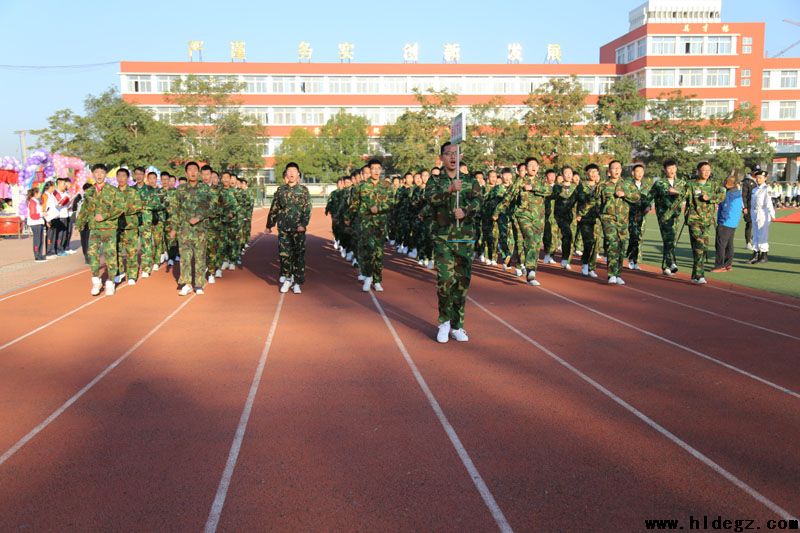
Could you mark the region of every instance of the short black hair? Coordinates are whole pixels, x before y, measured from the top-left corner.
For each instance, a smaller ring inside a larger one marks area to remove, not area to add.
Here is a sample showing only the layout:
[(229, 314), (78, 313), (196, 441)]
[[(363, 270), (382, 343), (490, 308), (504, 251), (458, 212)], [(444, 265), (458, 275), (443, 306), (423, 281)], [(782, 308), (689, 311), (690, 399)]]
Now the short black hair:
[(538, 164), (540, 164), (539, 160), (535, 157), (529, 157), (527, 158), (526, 158), (524, 163), (525, 163), (526, 167), (528, 163), (534, 161)]
[(82, 188), (83, 191), (85, 191), (89, 189), (92, 185), (89, 183), (85, 183)]
[(144, 167), (142, 166), (138, 166), (134, 168), (134, 172), (141, 171), (139, 172), (145, 173), (146, 171)]
[(550, 174), (557, 174), (557, 173), (556, 169), (552, 168), (548, 168), (545, 172), (545, 175)]
[(101, 163), (97, 163), (93, 165), (92, 166), (91, 168), (92, 172), (93, 172), (98, 169), (99, 169), (103, 170), (107, 172), (108, 170), (107, 166), (105, 164)]
[(411, 176), (413, 179), (413, 173), (409, 171), (403, 175), (403, 179), (404, 179), (409, 176)]
[(240, 177), (236, 176), (237, 180), (243, 183), (248, 183), (248, 180), (244, 177)]
[(526, 163), (519, 163), (516, 168), (518, 169), (522, 168), (526, 168)]
[(367, 167), (371, 167), (372, 165), (376, 164), (382, 167), (382, 163), (379, 159), (375, 158), (371, 159), (370, 159), (367, 164)]
[(360, 176), (361, 172), (360, 170), (353, 170), (349, 176), (351, 179), (356, 177), (359, 176)]
[(206, 164), (201, 167), (200, 166), (200, 171), (213, 171), (213, 168), (208, 164)]
[(194, 166), (198, 168), (199, 171), (200, 167), (198, 163), (194, 161), (190, 161), (185, 164), (184, 168), (187, 172), (190, 166)]
[(116, 174), (123, 173), (127, 176), (125, 177), (130, 177), (130, 173), (128, 169), (126, 168), (119, 168), (116, 172)]
[(701, 171), (699, 170), (704, 166), (708, 165), (710, 168), (711, 164), (707, 161), (701, 161), (697, 166), (697, 171)]
[(633, 165), (632, 170), (632, 171), (638, 168), (642, 168), (644, 171), (645, 167), (642, 163), (637, 163)]
[(369, 164), (365, 164), (367, 165), (362, 166), (360, 170), (361, 171), (363, 171), (365, 169), (369, 170)]
[(182, 176), (178, 178), (178, 181), (183, 182), (188, 182), (187, 177), (183, 176)]
[(165, 171), (164, 170), (161, 174), (161, 176), (162, 178), (167, 177), (171, 177), (171, 174), (169, 172)]
[(447, 141), (440, 146), (440, 155), (443, 155), (445, 150), (449, 145), (450, 147), (453, 143), (449, 141)]
[(229, 174), (227, 175), (232, 176), (231, 172), (226, 170), (221, 173), (222, 177), (223, 176), (226, 174)]
[(574, 172), (574, 170), (572, 166), (568, 165), (564, 165), (561, 169), (562, 174), (567, 169), (568, 169)]
[(158, 177), (157, 173), (153, 171), (147, 173), (147, 177), (154, 176)]
[(673, 159), (666, 159), (663, 164), (663, 168), (665, 169), (670, 166), (677, 166), (677, 162)]
[(588, 173), (591, 170), (598, 170), (599, 172), (599, 167), (598, 165), (594, 163), (590, 163), (584, 167), (584, 171)]
[(474, 176), (477, 177), (479, 175), (483, 176), (485, 175), (483, 171), (482, 171), (479, 170), (474, 172)]
[(500, 172), (502, 174), (504, 174), (509, 173), (509, 174), (513, 173), (512, 169), (509, 167), (503, 167)]
[(619, 160), (613, 159), (608, 164), (608, 168), (609, 170), (614, 163), (620, 164), (620, 166), (622, 166), (621, 162)]

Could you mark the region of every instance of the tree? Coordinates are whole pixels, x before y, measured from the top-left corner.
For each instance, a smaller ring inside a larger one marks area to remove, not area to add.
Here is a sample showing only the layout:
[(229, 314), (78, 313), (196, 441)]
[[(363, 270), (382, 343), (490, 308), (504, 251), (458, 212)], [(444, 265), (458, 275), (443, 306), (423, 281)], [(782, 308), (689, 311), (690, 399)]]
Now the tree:
[(367, 132), (370, 122), (364, 117), (353, 115), (340, 110), (337, 114), (331, 117), (321, 129), (317, 145), (317, 157), (322, 168), (325, 181), (334, 181), (343, 174), (351, 172), (354, 168), (362, 166), (368, 151), (368, 139)]
[(463, 148), (463, 157), (470, 170), (478, 170), (486, 167), (511, 166), (527, 157), (527, 129), (518, 118), (505, 116), (502, 107), (505, 102), (503, 98), (494, 98), (486, 103), (472, 105), (468, 116), (467, 140)]
[(529, 131), (528, 144), (528, 153), (540, 154), (549, 159), (552, 165), (559, 166), (576, 161), (576, 157), (586, 152), (587, 137), (578, 125), (588, 119), (585, 109), (585, 99), (588, 94), (574, 76), (568, 79), (555, 78), (537, 88), (524, 102), (528, 108), (523, 120)]
[(713, 154), (711, 160), (717, 170), (717, 175), (725, 176), (738, 169), (743, 171), (745, 167), (755, 168), (759, 163), (763, 166), (774, 157), (774, 150), (762, 126), (753, 126), (757, 119), (755, 111), (749, 107), (738, 107), (729, 115), (711, 119), (709, 128), (716, 137), (716, 142), (719, 147)]
[(633, 154), (640, 151), (648, 143), (649, 137), (648, 130), (633, 122), (636, 114), (645, 110), (647, 103), (646, 99), (640, 95), (634, 80), (630, 78), (625, 77), (617, 80), (606, 94), (600, 96), (594, 118), (595, 122), (594, 130), (596, 135), (604, 136), (600, 146), (602, 150), (625, 165), (632, 162)]
[(315, 177), (319, 177), (324, 174), (322, 166), (316, 155), (318, 152), (318, 140), (316, 136), (305, 128), (296, 127), (292, 129), (288, 137), (284, 139), (281, 145), (277, 148), (275, 156), (275, 164), (276, 180), (280, 182), (280, 174), (287, 163), (294, 162), (298, 164), (304, 176)]

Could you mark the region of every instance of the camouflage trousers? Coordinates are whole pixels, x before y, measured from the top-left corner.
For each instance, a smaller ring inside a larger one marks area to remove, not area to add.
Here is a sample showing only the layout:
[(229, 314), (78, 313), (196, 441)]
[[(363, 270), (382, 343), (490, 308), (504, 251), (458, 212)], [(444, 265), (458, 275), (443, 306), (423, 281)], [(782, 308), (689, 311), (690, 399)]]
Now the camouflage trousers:
[(117, 230), (93, 230), (90, 231), (88, 249), (89, 262), (93, 277), (100, 277), (100, 254), (104, 254), (108, 278), (111, 279), (118, 274), (117, 243)]
[(211, 275), (218, 269), (221, 267), (221, 232), (218, 226), (218, 221), (214, 220), (208, 230), (206, 243), (207, 247), (206, 252), (206, 262), (208, 270)]
[(153, 239), (154, 243), (153, 256), (154, 261), (153, 264), (159, 264), (161, 255), (166, 251), (165, 226), (164, 221), (160, 221), (153, 225)]
[(596, 220), (590, 221), (581, 220), (578, 224), (578, 231), (581, 237), (582, 243), (582, 255), (581, 257), (583, 265), (588, 265), (590, 271), (596, 269), (597, 244), (598, 238), (598, 225)]
[(368, 224), (362, 224), (360, 228), (357, 257), (361, 272), (364, 276), (372, 278), (373, 283), (381, 283), (382, 279), (384, 244), (386, 234), (385, 224), (379, 223), (372, 223)]
[(484, 254), (485, 258), (490, 261), (498, 259), (498, 246), (499, 234), (498, 223), (489, 216), (488, 221), (484, 220), (482, 224), (481, 233), (483, 238), (482, 243), (483, 248), (479, 251)]
[(541, 220), (528, 217), (518, 217), (524, 252), (524, 259), (523, 264), (528, 271), (536, 271), (539, 257), (539, 251), (543, 243), (543, 234), (544, 226)]
[(287, 277), (292, 277), (295, 283), (302, 285), (305, 279), (305, 251), (306, 233), (294, 231), (279, 231), (278, 236), (280, 275)]
[(561, 238), (561, 254), (562, 260), (571, 261), (573, 249), (573, 244), (574, 234), (573, 230), (574, 224), (571, 218), (566, 219), (564, 218), (557, 218), (557, 222)]
[(181, 256), (179, 284), (184, 285), (188, 284), (196, 288), (203, 288), (206, 283), (206, 275), (207, 267), (206, 263), (207, 241), (207, 235), (205, 231), (200, 230), (198, 231), (183, 231), (178, 233), (178, 242)]
[(707, 252), (710, 241), (710, 227), (703, 223), (690, 221), (687, 225), (689, 230), (693, 259), (692, 278), (696, 279), (704, 277), (706, 260), (707, 260)]
[(230, 263), (234, 263), (240, 259), (241, 249), (239, 238), (240, 233), (238, 224), (232, 223), (223, 229), (222, 242), (222, 260)]
[(620, 220), (614, 216), (602, 215), (601, 220), (605, 244), (609, 277), (614, 276), (619, 276), (624, 258), (627, 250), (629, 236), (628, 233), (628, 220)]
[(511, 257), (511, 249), (509, 245), (509, 226), (508, 219), (502, 215), (498, 219), (497, 223), (498, 233), (498, 241), (497, 245), (498, 251), (498, 262), (504, 262)]
[(139, 231), (141, 250), (141, 255), (140, 260), (142, 272), (150, 272), (152, 267), (156, 262), (154, 237), (154, 227), (151, 225), (143, 225), (139, 227)]
[(550, 216), (546, 218), (544, 223), (543, 246), (546, 254), (553, 255), (559, 243), (560, 237), (559, 228), (552, 214)]
[[(134, 227), (117, 232), (117, 245), (118, 273), (125, 273), (128, 279), (137, 279), (139, 267), (138, 251), (139, 247), (139, 231), (138, 227)], [(123, 255), (125, 259), (126, 268), (123, 269)]]
[(676, 264), (676, 258), (675, 251), (678, 225), (679, 221), (679, 217), (676, 215), (666, 221), (659, 220), (659, 227), (662, 239), (663, 246), (662, 265), (662, 269), (668, 269), (672, 264)]
[(634, 213), (632, 212), (630, 217), (629, 228), (630, 239), (626, 255), (629, 260), (637, 263), (641, 263), (642, 255), (641, 244), (645, 228), (645, 217), (643, 213)]
[(438, 317), (439, 323), (449, 321), (452, 329), (459, 329), (463, 327), (466, 301), (471, 278), (474, 250), (474, 242), (448, 242), (445, 237), (434, 236), (434, 256), (438, 271), (437, 280)]

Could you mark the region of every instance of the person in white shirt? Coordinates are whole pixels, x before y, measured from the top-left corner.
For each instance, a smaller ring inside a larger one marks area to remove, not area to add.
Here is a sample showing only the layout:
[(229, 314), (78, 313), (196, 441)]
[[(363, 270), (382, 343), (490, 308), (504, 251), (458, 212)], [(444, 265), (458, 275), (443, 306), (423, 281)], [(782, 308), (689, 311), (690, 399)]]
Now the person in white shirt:
[(31, 230), (33, 238), (33, 249), (35, 262), (45, 262), (45, 248), (46, 246), (44, 238), (45, 223), (41, 206), (41, 191), (36, 187), (29, 189), (27, 197), (27, 225)]
[(769, 249), (768, 238), (769, 227), (771, 222), (775, 217), (775, 208), (771, 200), (770, 195), (769, 187), (766, 183), (767, 176), (765, 171), (758, 171), (755, 176), (758, 185), (753, 191), (751, 201), (750, 210), (753, 222), (753, 239), (754, 257), (749, 261), (751, 264), (768, 262), (768, 253)]
[(66, 251), (69, 247), (69, 242), (67, 242), (67, 234), (69, 223), (71, 197), (66, 188), (70, 181), (66, 178), (58, 178), (56, 182), (56, 189), (53, 193), (53, 197), (56, 201), (57, 213), (57, 219), (52, 222), (56, 227), (56, 233), (55, 237), (56, 243), (56, 256), (62, 256), (67, 255)]
[(44, 185), (42, 195), (42, 209), (44, 217), (46, 229), (45, 246), (47, 259), (56, 258), (56, 226), (54, 222), (58, 217), (58, 210), (57, 201), (54, 197), (55, 185), (54, 181), (47, 181)]

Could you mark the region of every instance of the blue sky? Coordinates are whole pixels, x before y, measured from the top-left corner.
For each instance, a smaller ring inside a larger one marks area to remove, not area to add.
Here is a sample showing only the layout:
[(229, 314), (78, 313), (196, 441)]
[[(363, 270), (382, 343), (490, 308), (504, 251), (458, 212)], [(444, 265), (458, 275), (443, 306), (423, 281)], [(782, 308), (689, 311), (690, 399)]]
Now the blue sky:
[[(447, 2), (409, 0), (403, 2), (292, 0), (255, 2), (243, 0), (208, 1), (136, 0), (102, 1), (0, 0), (0, 15), (4, 36), (0, 43), (0, 65), (72, 65), (124, 60), (185, 60), (188, 39), (205, 40), (204, 60), (227, 60), (230, 40), (246, 41), (248, 61), (295, 61), (297, 45), (303, 39), (313, 44), (315, 62), (336, 61), (337, 42), (354, 42), (356, 62), (400, 62), (405, 42), (420, 42), (420, 62), (440, 62), (443, 42), (460, 42), (462, 63), (504, 62), (508, 42), (522, 42), (526, 64), (543, 62), (547, 43), (561, 43), (564, 63), (597, 63), (600, 46), (627, 32), (629, 11), (644, 0), (478, 1)], [(19, 139), (13, 130), (42, 128), (51, 112), (67, 107), (82, 113), (84, 98), (118, 84), (118, 64), (88, 69), (23, 71), (0, 68), (0, 155), (20, 156)], [(729, 22), (767, 22), (766, 51), (775, 53), (800, 38), (800, 27), (781, 22), (783, 18), (800, 19), (797, 0), (723, 0), (723, 20)], [(788, 55), (800, 56), (800, 46)]]

